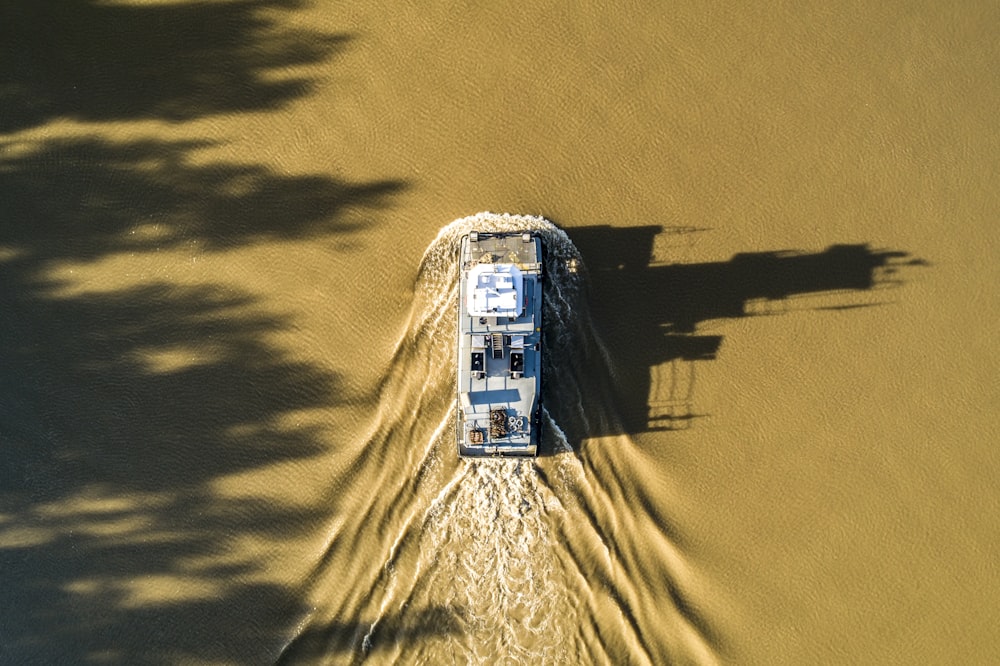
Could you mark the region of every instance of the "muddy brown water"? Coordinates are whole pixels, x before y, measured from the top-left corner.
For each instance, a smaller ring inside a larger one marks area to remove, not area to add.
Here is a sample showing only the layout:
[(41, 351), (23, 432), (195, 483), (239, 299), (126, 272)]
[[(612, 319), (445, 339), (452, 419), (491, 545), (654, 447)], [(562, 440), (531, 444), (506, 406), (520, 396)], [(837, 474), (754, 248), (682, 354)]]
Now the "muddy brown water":
[[(987, 663), (997, 658), (1000, 453), (997, 300), (1000, 12), (994, 3), (755, 3), (731, 7), (653, 3), (519, 3), (478, 7), (439, 2), (65, 2), (56, 6), (11, 0), (0, 11), (0, 566), (0, 663), (232, 663)], [(541, 229), (552, 247), (547, 299), (545, 455), (534, 462), (458, 461), (453, 442), (454, 240), (471, 226), (515, 224)], [(484, 210), (539, 217), (461, 219)]]

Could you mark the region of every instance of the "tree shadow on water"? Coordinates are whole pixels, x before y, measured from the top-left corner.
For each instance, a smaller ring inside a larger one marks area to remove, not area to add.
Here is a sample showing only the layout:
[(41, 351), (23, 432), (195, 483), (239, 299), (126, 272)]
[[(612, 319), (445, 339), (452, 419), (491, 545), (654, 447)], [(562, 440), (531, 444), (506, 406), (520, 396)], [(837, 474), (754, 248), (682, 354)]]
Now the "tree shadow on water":
[(305, 4), (299, 0), (242, 0), (222, 2), (160, 3), (145, 6), (88, 0), (37, 2), (31, 0), (5, 0), (0, 5), (0, 41), (5, 47), (0, 67), (0, 134), (39, 125), (61, 116), (87, 121), (110, 121), (149, 118), (178, 121), (219, 113), (273, 109), (308, 92), (314, 82), (304, 76), (287, 74), (291, 68), (320, 63), (342, 48), (350, 37), (279, 25), (277, 10), (291, 11)]
[(404, 185), (398, 181), (352, 183), (321, 176), (287, 176), (253, 164), (192, 162), (199, 143), (159, 142), (53, 141), (7, 144), (0, 163), (0, 580), (5, 602), (0, 608), (0, 663), (252, 663), (273, 661), (304, 611), (301, 591), (279, 583), (266, 567), (280, 544), (315, 533), (324, 517), (296, 502), (279, 500), (252, 485), (253, 472), (306, 462), (329, 449), (324, 435), (301, 421), (300, 414), (336, 406), (340, 384), (337, 374), (322, 364), (294, 359), (270, 340), (296, 326), (292, 318), (239, 286), (210, 283), (195, 285), (122, 277), (121, 286), (90, 289), (57, 272), (69, 263), (192, 247), (208, 252), (282, 240), (349, 238)]
[(5, 591), (0, 656), (6, 663), (65, 663), (109, 660), (115, 663), (174, 663), (188, 659), (249, 660), (288, 624), (295, 600), (278, 586), (251, 581), (257, 572), (242, 540), (290, 538), (310, 527), (309, 517), (301, 508), (271, 504), (258, 497), (229, 498), (213, 490), (215, 480), (285, 461), (304, 460), (323, 451), (318, 434), (286, 423), (296, 411), (330, 405), (338, 383), (333, 373), (286, 359), (262, 338), (288, 324), (280, 317), (262, 313), (251, 297), (209, 287), (186, 289), (160, 284), (100, 295), (46, 301), (3, 289), (0, 403), (3, 484), (0, 490), (0, 559)]
[(402, 181), (389, 179), (356, 184), (322, 175), (280, 175), (259, 164), (226, 162), (194, 163), (192, 154), (213, 144), (203, 141), (169, 141), (149, 140), (120, 142), (92, 139), (60, 139), (27, 144), (8, 142), (0, 147), (9, 156), (0, 160), (0, 193), (3, 218), (0, 222), (0, 244), (39, 262), (54, 259), (91, 259), (114, 252), (164, 250), (195, 243), (199, 249), (221, 250), (264, 241), (298, 239), (357, 231), (363, 224), (361, 217), (346, 215), (351, 211), (376, 210), (386, 205), (389, 197), (405, 189)]
[(417, 609), (408, 608), (405, 614), (391, 614), (381, 617), (377, 622), (335, 622), (308, 629), (297, 637), (282, 654), (276, 664), (322, 663), (331, 655), (343, 655), (346, 663), (361, 663), (368, 658), (375, 660), (387, 659), (386, 652), (404, 646), (414, 647), (423, 644), (426, 640), (463, 635), (466, 631), (464, 624), (465, 611), (462, 607), (441, 605)]
[[(820, 252), (782, 251), (737, 254), (726, 261), (687, 264), (653, 263), (654, 239), (661, 234), (686, 235), (708, 231), (703, 229), (648, 226), (625, 228), (601, 226), (570, 229), (569, 234), (582, 253), (589, 275), (592, 307), (610, 349), (618, 351), (614, 357), (623, 428), (627, 433), (687, 428), (698, 415), (693, 409), (697, 364), (717, 358), (724, 336), (702, 332), (706, 323), (782, 312), (793, 299), (819, 295), (860, 293), (900, 283), (899, 271), (903, 266), (925, 264), (902, 251), (874, 249), (865, 244), (832, 245)], [(866, 307), (867, 303), (852, 302), (813, 309), (846, 309)]]
[(209, 141), (22, 140), (12, 134), (62, 119), (87, 122), (186, 121), (217, 114), (275, 110), (311, 92), (316, 69), (347, 46), (350, 35), (319, 32), (284, 20), (307, 3), (299, 0), (204, 0), (142, 4), (95, 0), (0, 0), (0, 136), (0, 242), (0, 590), (0, 663), (266, 663), (275, 660), (304, 611), (301, 591), (275, 581), (271, 551), (298, 537), (314, 535), (323, 516), (254, 487), (249, 479), (259, 470), (306, 464), (329, 447), (322, 433), (301, 423), (299, 414), (337, 405), (340, 378), (324, 365), (293, 359), (269, 340), (297, 324), (244, 288), (210, 283), (195, 286), (122, 277), (121, 286), (93, 290), (63, 282), (67, 263), (190, 248), (191, 255), (283, 240), (348, 239), (405, 187), (398, 179), (350, 182), (321, 174), (290, 176), (251, 162), (207, 162), (197, 153), (214, 147)]

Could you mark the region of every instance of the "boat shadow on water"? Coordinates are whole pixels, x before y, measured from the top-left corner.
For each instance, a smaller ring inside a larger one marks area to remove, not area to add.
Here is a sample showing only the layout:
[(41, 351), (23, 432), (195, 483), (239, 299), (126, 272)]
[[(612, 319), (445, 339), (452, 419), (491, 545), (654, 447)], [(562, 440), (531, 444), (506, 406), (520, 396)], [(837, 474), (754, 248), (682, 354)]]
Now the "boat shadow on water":
[(717, 323), (745, 317), (776, 315), (793, 309), (842, 310), (882, 305), (861, 293), (896, 286), (902, 282), (899, 272), (902, 267), (927, 264), (903, 251), (871, 248), (868, 244), (834, 244), (821, 251), (772, 251), (735, 254), (729, 260), (700, 263), (666, 263), (654, 261), (654, 242), (659, 238), (683, 238), (711, 231), (703, 228), (649, 225), (626, 228), (595, 226), (570, 229), (568, 233), (581, 252), (587, 270), (590, 307), (597, 326), (612, 356), (618, 412), (617, 432), (592, 432), (592, 436), (690, 428), (700, 416), (695, 397), (696, 378), (701, 364), (718, 359), (725, 338), (713, 331)]

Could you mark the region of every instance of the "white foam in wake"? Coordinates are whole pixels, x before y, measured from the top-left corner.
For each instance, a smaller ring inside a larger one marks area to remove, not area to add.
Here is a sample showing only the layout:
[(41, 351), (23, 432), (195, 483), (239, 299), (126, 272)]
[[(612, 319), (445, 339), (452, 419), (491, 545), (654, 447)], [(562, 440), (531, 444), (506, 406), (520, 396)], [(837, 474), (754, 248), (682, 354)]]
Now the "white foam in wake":
[[(374, 489), (344, 518), (342, 532), (353, 546), (376, 557), (375, 565), (357, 564), (354, 588), (336, 607), (336, 616), (356, 618), (361, 630), (355, 645), (363, 655), (410, 663), (549, 663), (587, 661), (655, 662), (658, 650), (646, 647), (641, 588), (634, 584), (648, 568), (634, 566), (639, 557), (618, 514), (633, 509), (614, 500), (624, 496), (614, 473), (598, 479), (569, 443), (592, 432), (613, 432), (614, 409), (595, 398), (593, 381), (610, 378), (611, 364), (590, 319), (583, 294), (582, 258), (566, 234), (543, 217), (481, 213), (453, 221), (442, 229), (423, 255), (410, 317), (381, 385), (378, 416), (351, 472)], [(530, 230), (542, 236), (544, 248), (544, 375), (552, 383), (542, 389), (552, 404), (544, 413), (543, 451), (556, 455), (537, 467), (535, 459), (458, 461), (455, 434), (455, 340), (459, 240), (473, 230), (489, 232)], [(618, 453), (630, 450), (619, 441)]]

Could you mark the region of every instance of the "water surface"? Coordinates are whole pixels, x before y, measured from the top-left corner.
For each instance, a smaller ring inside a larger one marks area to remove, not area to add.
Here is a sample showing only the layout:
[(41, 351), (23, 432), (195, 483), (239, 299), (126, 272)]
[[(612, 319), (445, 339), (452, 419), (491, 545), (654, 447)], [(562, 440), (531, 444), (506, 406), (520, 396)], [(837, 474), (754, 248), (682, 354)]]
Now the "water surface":
[[(9, 0), (0, 14), (0, 446), (0, 568), (6, 603), (0, 609), (0, 661), (12, 663), (983, 663), (997, 653), (998, 418), (997, 296), (998, 10), (992, 3), (764, 4), (727, 8), (654, 3), (456, 7), (452, 3), (162, 2), (73, 0), (54, 7)], [(458, 461), (451, 444), (454, 240), (472, 224), (534, 224), (551, 238), (553, 278), (548, 285), (546, 456), (532, 462)], [(464, 219), (482, 210), (540, 217)]]

